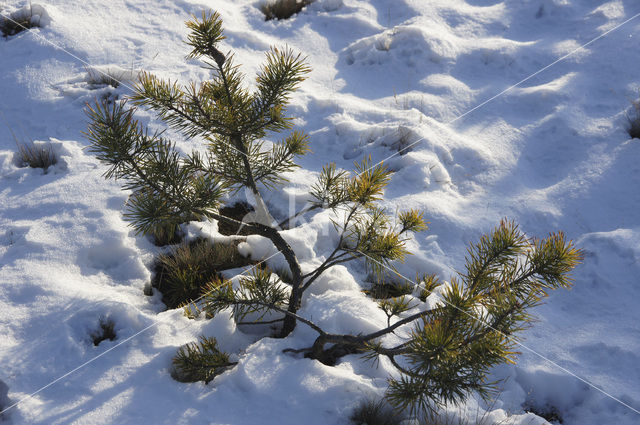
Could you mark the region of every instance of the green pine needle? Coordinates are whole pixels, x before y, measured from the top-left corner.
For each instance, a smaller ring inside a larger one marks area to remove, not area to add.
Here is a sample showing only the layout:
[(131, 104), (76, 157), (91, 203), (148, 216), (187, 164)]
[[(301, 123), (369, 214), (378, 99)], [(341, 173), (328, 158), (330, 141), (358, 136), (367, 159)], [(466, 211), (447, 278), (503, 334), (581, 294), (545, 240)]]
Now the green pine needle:
[(191, 382), (204, 381), (206, 385), (217, 376), (238, 363), (229, 361), (229, 355), (219, 350), (217, 346), (217, 342), (215, 338), (208, 338), (202, 335), (198, 341), (187, 344), (179, 348), (177, 353), (173, 360), (173, 375), (175, 379), (181, 382)]

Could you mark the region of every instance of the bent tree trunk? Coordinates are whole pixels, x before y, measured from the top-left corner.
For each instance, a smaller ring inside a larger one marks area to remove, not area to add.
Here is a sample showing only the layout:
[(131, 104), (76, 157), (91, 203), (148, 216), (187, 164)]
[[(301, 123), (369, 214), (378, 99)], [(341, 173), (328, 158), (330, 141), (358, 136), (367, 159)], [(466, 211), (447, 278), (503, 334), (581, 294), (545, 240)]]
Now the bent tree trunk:
[(303, 279), (301, 269), (295, 253), (291, 247), (275, 228), (258, 223), (244, 223), (219, 214), (212, 214), (213, 218), (235, 225), (243, 225), (249, 234), (259, 235), (268, 238), (283, 255), (290, 269), (292, 276), (291, 293), (289, 299), (287, 313), (293, 313), (284, 315), (283, 326), (278, 337), (286, 337), (295, 329), (297, 321), (295, 314), (300, 306), (302, 294), (302, 283)]

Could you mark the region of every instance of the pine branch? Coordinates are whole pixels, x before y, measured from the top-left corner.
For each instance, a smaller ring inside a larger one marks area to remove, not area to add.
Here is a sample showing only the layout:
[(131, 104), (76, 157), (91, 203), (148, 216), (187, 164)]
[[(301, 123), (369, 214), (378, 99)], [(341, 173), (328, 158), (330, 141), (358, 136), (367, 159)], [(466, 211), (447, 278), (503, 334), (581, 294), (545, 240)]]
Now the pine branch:
[(229, 361), (229, 356), (218, 349), (216, 339), (201, 336), (199, 341), (187, 344), (181, 347), (173, 360), (174, 372), (174, 377), (181, 382), (190, 382), (203, 381), (208, 384), (216, 376), (238, 363)]
[(193, 19), (187, 22), (187, 27), (191, 30), (187, 43), (194, 49), (186, 58), (198, 58), (204, 55), (208, 56), (215, 61), (218, 67), (222, 67), (225, 60), (224, 56), (215, 46), (225, 38), (222, 27), (222, 21), (219, 13), (215, 12), (209, 13), (202, 11), (202, 20), (198, 20), (194, 15)]
[(279, 131), (290, 128), (289, 120), (284, 118), (282, 114), (283, 107), (288, 103), (290, 95), (305, 78), (304, 75), (310, 72), (310, 68), (306, 66), (300, 54), (296, 55), (290, 48), (283, 51), (273, 47), (267, 54), (267, 59), (258, 74), (257, 81), (257, 91), (252, 109), (252, 113), (249, 122), (253, 124), (245, 130), (253, 133), (265, 131)]

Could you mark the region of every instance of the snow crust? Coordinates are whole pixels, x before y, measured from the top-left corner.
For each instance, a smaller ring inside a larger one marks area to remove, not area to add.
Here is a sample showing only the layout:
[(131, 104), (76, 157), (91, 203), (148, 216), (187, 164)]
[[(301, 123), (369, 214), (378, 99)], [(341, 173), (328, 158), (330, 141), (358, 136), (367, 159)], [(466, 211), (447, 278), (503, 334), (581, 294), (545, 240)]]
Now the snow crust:
[[(640, 12), (637, 1), (526, 0), (521, 2), (466, 0), (318, 0), (290, 20), (265, 22), (255, 0), (138, 0), (134, 2), (47, 0), (36, 7), (42, 27), (0, 41), (0, 366), (0, 408), (16, 402), (109, 349), (115, 348), (2, 415), (8, 424), (284, 424), (346, 424), (353, 408), (363, 399), (381, 395), (394, 368), (383, 360), (377, 367), (354, 355), (332, 368), (281, 351), (309, 346), (316, 334), (302, 325), (286, 340), (264, 339), (238, 328), (227, 315), (189, 320), (178, 310), (166, 311), (159, 294), (143, 296), (158, 247), (132, 231), (121, 216), (128, 193), (101, 177), (106, 168), (86, 152), (84, 105), (94, 99), (123, 97), (140, 69), (184, 82), (207, 78), (197, 61), (185, 61), (186, 19), (211, 7), (222, 14), (226, 31), (225, 49), (233, 50), (244, 72), (252, 77), (270, 45), (288, 45), (306, 55), (313, 71), (294, 96), (290, 112), (311, 136), (311, 151), (282, 191), (264, 194), (277, 219), (306, 203), (309, 188), (323, 164), (332, 161), (348, 171), (367, 154), (395, 170), (383, 202), (390, 211), (407, 208), (423, 209), (431, 229), (409, 242), (415, 254), (397, 269), (406, 276), (434, 272), (447, 281), (463, 266), (466, 246), (506, 217), (516, 220), (531, 237), (562, 229), (586, 254), (571, 291), (556, 292), (535, 312), (541, 319), (525, 335), (524, 345), (636, 409), (640, 409), (640, 160), (640, 142), (628, 138), (625, 113), (640, 91), (639, 19), (630, 22), (472, 112), (473, 108)], [(566, 425), (638, 424), (640, 415), (525, 349), (517, 365), (497, 368), (494, 378), (506, 379), (501, 394), (491, 406), (474, 398), (449, 413), (470, 418), (487, 409), (489, 419), (522, 425), (547, 423), (532, 413), (556, 410)], [(386, 323), (386, 316), (360, 291), (368, 285), (362, 264), (351, 264), (330, 269), (308, 292), (300, 312), (333, 332), (369, 332)], [(202, 334), (215, 337), (239, 364), (207, 385), (178, 383), (170, 377), (170, 362), (178, 347)], [(329, 253), (337, 237), (326, 212), (282, 233), (298, 254), (304, 270), (311, 270)], [(50, 144), (59, 161), (47, 171), (16, 166), (14, 134), (19, 140)], [(252, 236), (239, 246), (241, 253), (258, 260), (277, 253), (265, 238)], [(90, 336), (103, 318), (114, 321), (117, 339), (94, 346)], [(216, 223), (190, 223), (187, 233), (220, 237)], [(117, 88), (90, 80), (91, 68), (121, 80)], [(23, 1), (6, 0), (0, 8), (2, 16), (25, 12)], [(280, 254), (268, 260), (274, 270), (287, 266)], [(140, 111), (142, 121), (162, 130), (149, 112)], [(167, 131), (185, 151), (194, 146)]]

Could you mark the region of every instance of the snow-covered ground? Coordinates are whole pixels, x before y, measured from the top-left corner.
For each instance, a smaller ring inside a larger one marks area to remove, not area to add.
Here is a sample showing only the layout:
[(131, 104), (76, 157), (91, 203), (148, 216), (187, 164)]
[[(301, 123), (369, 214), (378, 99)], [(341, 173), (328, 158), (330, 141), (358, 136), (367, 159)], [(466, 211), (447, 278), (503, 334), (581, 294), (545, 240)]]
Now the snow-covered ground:
[[(2, 416), (8, 424), (201, 424), (347, 424), (350, 412), (363, 399), (382, 394), (392, 368), (383, 361), (378, 368), (352, 355), (335, 367), (281, 353), (283, 348), (308, 346), (315, 335), (301, 326), (286, 340), (262, 339), (240, 332), (224, 314), (212, 320), (189, 320), (178, 310), (165, 311), (159, 295), (143, 296), (153, 260), (160, 249), (133, 233), (121, 217), (127, 195), (117, 183), (101, 178), (106, 168), (86, 152), (84, 104), (112, 89), (96, 88), (87, 77), (87, 63), (126, 79), (142, 69), (185, 82), (207, 77), (196, 61), (185, 61), (186, 19), (206, 8), (220, 11), (226, 28), (226, 44), (249, 77), (257, 70), (269, 46), (286, 44), (306, 55), (313, 71), (294, 97), (290, 112), (311, 136), (311, 150), (283, 192), (266, 196), (284, 214), (290, 196), (303, 203), (306, 190), (323, 164), (332, 161), (346, 169), (367, 154), (386, 163), (396, 171), (384, 197), (388, 209), (415, 207), (424, 211), (431, 228), (410, 243), (416, 254), (398, 268), (402, 273), (431, 272), (447, 279), (463, 265), (466, 246), (505, 217), (516, 220), (531, 237), (563, 229), (586, 254), (571, 291), (556, 292), (536, 312), (540, 320), (526, 335), (518, 365), (498, 368), (494, 377), (507, 378), (489, 416), (497, 422), (509, 413), (514, 424), (542, 424), (546, 421), (524, 410), (557, 411), (565, 425), (640, 424), (640, 381), (640, 141), (628, 138), (626, 112), (640, 91), (640, 17), (615, 28), (640, 12), (638, 0), (319, 0), (290, 20), (265, 22), (256, 1), (208, 0), (45, 0), (44, 27), (0, 41), (0, 381), (8, 386), (8, 399), (0, 392), (0, 405), (5, 407), (25, 399)], [(364, 278), (361, 267), (356, 264), (330, 271), (305, 300), (302, 311), (333, 331), (364, 332), (385, 323), (385, 315), (359, 291)], [(240, 363), (208, 385), (177, 383), (167, 372), (176, 348), (202, 334), (215, 337)], [(305, 263), (327, 250), (326, 219), (320, 216), (286, 235)], [(60, 161), (48, 171), (16, 167), (14, 133), (21, 140), (50, 141)], [(103, 318), (114, 320), (117, 339), (94, 346), (90, 340)], [(189, 232), (216, 235), (216, 223), (192, 223)], [(25, 6), (25, 1), (4, 0), (0, 12), (6, 16)], [(472, 398), (467, 405), (450, 412), (474, 412), (488, 406)], [(506, 92), (501, 92), (573, 51), (571, 55)], [(273, 252), (250, 237), (254, 256)], [(141, 120), (155, 126), (150, 113), (140, 111)], [(25, 398), (72, 370), (70, 374), (29, 398)], [(123, 84), (115, 91), (122, 96), (130, 90)], [(396, 151), (420, 140), (400, 155)], [(572, 373), (601, 389), (595, 390)]]

